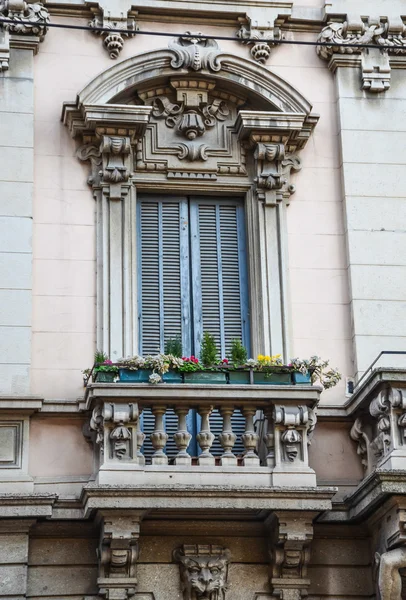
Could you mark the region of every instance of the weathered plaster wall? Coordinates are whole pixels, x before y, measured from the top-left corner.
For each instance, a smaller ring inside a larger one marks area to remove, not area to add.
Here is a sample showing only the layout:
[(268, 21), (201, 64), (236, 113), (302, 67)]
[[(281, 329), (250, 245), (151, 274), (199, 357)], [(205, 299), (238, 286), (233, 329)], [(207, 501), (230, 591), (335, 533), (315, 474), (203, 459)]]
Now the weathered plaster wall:
[[(78, 91), (99, 73), (113, 65), (99, 39), (88, 32), (58, 30), (49, 31), (35, 62), (35, 132), (34, 267), (32, 392), (50, 398), (77, 398), (82, 392), (80, 371), (91, 364), (95, 343), (95, 204), (86, 182), (87, 166), (81, 165), (74, 155), (76, 146), (59, 120), (62, 102), (74, 100)], [(321, 118), (313, 136), (303, 154), (303, 169), (295, 178), (297, 189), (288, 212), (288, 242), (290, 261), (292, 340), (292, 355), (308, 356), (316, 354), (329, 358), (346, 375), (352, 375), (349, 316), (340, 192), (335, 95), (332, 76), (312, 48), (285, 46), (274, 50), (267, 66), (292, 84), (311, 101)], [(125, 43), (120, 59), (168, 44), (167, 38), (140, 35)], [(249, 49), (237, 42), (220, 41), (223, 50), (249, 58)], [(178, 23), (143, 23), (143, 29), (179, 32)], [(336, 403), (344, 400), (342, 384), (324, 395), (323, 401)], [(234, 27), (207, 27), (207, 31), (214, 35), (235, 35)], [(288, 32), (287, 36), (299, 39), (314, 39), (314, 35)], [(195, 24), (182, 24), (181, 30), (195, 30)]]

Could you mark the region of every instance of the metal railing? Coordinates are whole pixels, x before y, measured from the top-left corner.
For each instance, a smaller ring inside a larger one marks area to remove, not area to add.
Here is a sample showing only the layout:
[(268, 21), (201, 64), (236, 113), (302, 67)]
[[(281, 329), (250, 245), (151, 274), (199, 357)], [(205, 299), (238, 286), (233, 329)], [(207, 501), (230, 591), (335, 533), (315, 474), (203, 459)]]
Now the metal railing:
[[(356, 383), (354, 387), (354, 392), (360, 385), (362, 381), (366, 378), (369, 373), (372, 373), (373, 369), (375, 365), (383, 355), (405, 355), (406, 357), (406, 351), (387, 351), (383, 350), (379, 354), (367, 369)], [(406, 361), (405, 363), (405, 369), (406, 367)]]

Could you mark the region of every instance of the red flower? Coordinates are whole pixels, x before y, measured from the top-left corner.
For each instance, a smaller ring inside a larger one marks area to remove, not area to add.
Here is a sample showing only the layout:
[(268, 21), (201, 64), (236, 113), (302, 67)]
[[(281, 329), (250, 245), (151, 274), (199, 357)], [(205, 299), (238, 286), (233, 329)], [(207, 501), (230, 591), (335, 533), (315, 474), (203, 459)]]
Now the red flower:
[(222, 359), (222, 363), (227, 364), (229, 363), (229, 361), (226, 357), (225, 359)]

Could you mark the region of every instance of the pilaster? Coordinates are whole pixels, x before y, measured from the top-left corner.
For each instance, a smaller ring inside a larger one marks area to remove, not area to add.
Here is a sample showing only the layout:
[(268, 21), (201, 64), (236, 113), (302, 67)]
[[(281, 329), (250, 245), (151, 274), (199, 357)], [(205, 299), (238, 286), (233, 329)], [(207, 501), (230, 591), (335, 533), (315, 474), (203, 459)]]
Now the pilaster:
[(78, 139), (81, 144), (77, 152), (78, 158), (90, 162), (91, 170), (87, 183), (92, 187), (97, 206), (97, 347), (102, 348), (114, 359), (135, 354), (137, 337), (136, 280), (136, 254), (135, 225), (136, 215), (136, 189), (132, 182), (134, 163), (134, 148), (138, 140), (144, 133), (152, 108), (143, 106), (120, 105), (104, 106), (86, 105), (78, 108), (74, 105), (65, 105), (63, 119), (70, 129), (72, 136)]

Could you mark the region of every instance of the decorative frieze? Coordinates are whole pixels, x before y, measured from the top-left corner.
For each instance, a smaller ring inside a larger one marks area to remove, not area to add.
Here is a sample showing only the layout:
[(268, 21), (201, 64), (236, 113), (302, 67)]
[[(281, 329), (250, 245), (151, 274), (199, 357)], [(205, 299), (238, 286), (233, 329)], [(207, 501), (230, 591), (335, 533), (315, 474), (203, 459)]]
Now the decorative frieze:
[[(391, 28), (388, 20), (375, 21), (364, 19), (358, 23), (338, 22), (330, 22), (320, 33), (318, 41), (326, 45), (316, 47), (317, 54), (322, 58), (330, 61), (330, 69), (335, 70), (339, 65), (354, 66), (361, 65), (361, 89), (374, 93), (384, 92), (390, 88), (390, 55), (406, 55), (406, 26)], [(382, 48), (355, 48), (354, 44), (378, 46)], [(341, 55), (353, 56), (354, 60), (342, 61)]]
[(184, 600), (225, 600), (225, 595), (228, 585), (228, 568), (230, 560), (230, 553), (228, 549), (217, 545), (207, 545), (197, 544), (195, 545), (184, 545), (174, 551), (174, 560), (179, 563), (180, 572), (180, 576)]

